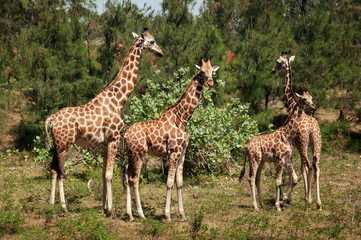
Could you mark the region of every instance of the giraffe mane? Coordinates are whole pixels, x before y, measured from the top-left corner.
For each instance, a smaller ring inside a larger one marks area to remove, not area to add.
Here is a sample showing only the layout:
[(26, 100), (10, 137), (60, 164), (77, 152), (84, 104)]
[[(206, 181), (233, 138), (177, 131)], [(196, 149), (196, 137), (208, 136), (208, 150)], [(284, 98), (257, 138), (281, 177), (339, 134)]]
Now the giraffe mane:
[(290, 89), (293, 99), (297, 102), (298, 102), (294, 92), (292, 88), (292, 71), (290, 62), (288, 57), (286, 57), (286, 58), (288, 62), (290, 74), (290, 76), (289, 76), (291, 84), (290, 85)]
[(297, 106), (298, 106), (299, 102), (300, 101), (295, 98), (296, 99), (296, 103), (292, 110), (293, 111), (290, 111), (286, 120), (281, 127), (282, 127), (286, 126), (294, 114), (295, 111)]
[[(117, 82), (122, 75), (121, 73), (125, 70), (124, 69), (128, 63), (129, 61), (129, 55), (132, 54), (132, 51), (128, 51), (128, 52), (123, 61), (122, 66), (120, 70), (114, 80), (106, 87), (97, 94), (97, 96), (101, 94), (102, 92), (106, 91), (113, 85)], [(139, 37), (135, 39), (135, 40), (130, 48), (131, 50), (135, 46), (138, 41), (140, 37)]]

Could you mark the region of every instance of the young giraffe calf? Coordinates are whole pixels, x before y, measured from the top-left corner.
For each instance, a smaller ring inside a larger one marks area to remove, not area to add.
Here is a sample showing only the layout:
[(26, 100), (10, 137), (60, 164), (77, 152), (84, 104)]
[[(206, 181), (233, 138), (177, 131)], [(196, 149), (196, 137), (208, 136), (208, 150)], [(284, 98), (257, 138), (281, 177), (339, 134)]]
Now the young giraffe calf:
[(127, 202), (126, 207), (130, 220), (134, 220), (131, 209), (131, 192), (130, 188), (133, 188), (135, 197), (138, 214), (141, 218), (145, 218), (142, 210), (139, 192), (139, 177), (142, 165), (147, 153), (153, 156), (167, 156), (169, 159), (169, 167), (167, 183), (167, 189), (165, 215), (170, 222), (170, 214), (171, 192), (174, 183), (175, 173), (176, 175), (176, 182), (180, 216), (184, 221), (185, 217), (182, 199), (182, 194), (183, 176), (182, 176), (185, 153), (189, 142), (189, 134), (186, 130), (186, 126), (192, 115), (197, 105), (199, 97), (201, 96), (204, 86), (213, 86), (212, 73), (218, 70), (218, 66), (211, 66), (210, 60), (204, 61), (202, 58), (202, 67), (196, 66), (199, 71), (189, 84), (181, 97), (172, 105), (165, 109), (159, 118), (152, 121), (137, 123), (133, 125), (125, 132), (124, 139), (126, 145), (128, 156), (128, 168), (127, 173), (123, 172), (127, 193)]
[[(280, 189), (282, 181), (282, 173), (285, 163), (291, 176), (292, 180), (286, 193), (289, 197), (292, 190), (298, 179), (293, 167), (292, 163), (293, 147), (292, 142), (297, 132), (297, 128), (304, 113), (305, 104), (315, 109), (315, 106), (312, 101), (312, 96), (305, 90), (302, 95), (296, 94), (299, 99), (283, 125), (270, 134), (253, 137), (248, 143), (246, 150), (246, 157), (248, 155), (250, 164), (249, 176), (249, 180), (251, 191), (254, 210), (259, 211), (256, 200), (255, 185), (257, 186), (258, 197), (261, 207), (262, 203), (260, 181), (262, 169), (265, 162), (274, 162), (276, 165), (276, 200), (275, 205), (278, 211), (281, 211), (280, 204)], [(246, 158), (245, 157), (244, 167), (240, 174), (239, 181), (241, 181), (244, 175), (245, 171)]]

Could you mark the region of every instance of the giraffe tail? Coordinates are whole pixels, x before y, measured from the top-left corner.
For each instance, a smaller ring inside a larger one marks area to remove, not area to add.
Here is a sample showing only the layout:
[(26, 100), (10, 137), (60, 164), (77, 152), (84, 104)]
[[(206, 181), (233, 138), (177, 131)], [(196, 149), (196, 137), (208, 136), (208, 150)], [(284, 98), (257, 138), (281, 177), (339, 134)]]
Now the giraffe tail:
[(50, 148), (51, 150), (52, 146), (51, 143), (48, 129), (51, 129), (52, 125), (51, 127), (51, 121), (53, 120), (52, 116), (51, 116), (47, 118), (45, 122), (45, 126), (46, 142), (45, 140), (46, 147)]
[(46, 147), (50, 148), (50, 150), (49, 150), (53, 157), (53, 159), (49, 168), (55, 170), (57, 173), (57, 177), (58, 179), (65, 174), (64, 173), (64, 164), (61, 164), (60, 162), (60, 158), (56, 149), (56, 147), (51, 144), (51, 142), (49, 134), (49, 130), (52, 128), (51, 123), (53, 119), (53, 116), (51, 116), (47, 118), (45, 122), (45, 126), (46, 142), (45, 140)]
[(242, 170), (241, 171), (239, 178), (239, 182), (241, 182), (243, 177), (245, 174), (245, 169), (247, 158), (247, 153), (246, 151), (245, 156), (244, 165)]

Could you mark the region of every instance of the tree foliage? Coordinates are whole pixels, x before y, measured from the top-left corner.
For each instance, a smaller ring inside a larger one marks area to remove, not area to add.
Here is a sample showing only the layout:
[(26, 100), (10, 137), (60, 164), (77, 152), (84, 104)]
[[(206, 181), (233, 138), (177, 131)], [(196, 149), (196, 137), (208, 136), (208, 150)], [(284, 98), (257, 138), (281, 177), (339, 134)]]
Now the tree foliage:
[[(148, 7), (140, 7), (128, 0), (120, 1), (106, 1), (105, 13), (96, 13), (94, 0), (73, 0), (17, 1), (3, 0), (0, 9), (0, 97), (4, 100), (10, 90), (17, 92), (25, 102), (23, 119), (18, 128), (23, 146), (30, 146), (32, 141), (24, 140), (41, 134), (44, 118), (64, 107), (80, 105), (87, 102), (113, 80), (133, 40), (131, 32), (138, 33), (147, 26), (166, 55), (162, 58), (157, 58), (148, 52), (142, 55), (137, 82), (132, 95), (122, 113), (129, 122), (141, 121), (159, 115), (166, 104), (171, 104), (183, 86), (185, 79), (190, 79), (194, 71), (186, 71), (180, 75), (180, 70), (197, 64), (201, 57), (210, 57), (213, 63), (221, 66), (218, 76), (223, 81), (218, 81), (214, 91), (205, 92), (204, 103), (199, 106), (200, 116), (194, 115), (194, 128), (190, 126), (190, 130), (199, 136), (203, 136), (199, 124), (221, 120), (232, 124), (234, 131), (245, 130), (242, 121), (234, 121), (222, 116), (246, 115), (248, 105), (251, 114), (272, 114), (269, 108), (274, 99), (282, 97), (283, 75), (270, 76), (270, 71), (281, 50), (297, 57), (292, 66), (294, 90), (309, 89), (319, 107), (337, 109), (341, 121), (361, 120), (360, 48), (361, 8), (359, 1), (351, 0), (309, 1), (297, 0), (276, 1), (220, 0), (204, 0), (198, 16), (191, 14), (195, 0), (163, 0), (161, 12), (154, 12)], [(212, 160), (212, 150), (218, 154), (216, 147), (208, 147), (193, 140), (192, 154), (208, 150), (201, 155)], [(215, 145), (222, 143), (226, 137), (219, 135), (219, 140), (213, 140)], [(9, 106), (2, 100), (1, 107)], [(205, 131), (211, 131), (211, 127), (207, 126)], [(166, 95), (159, 95), (164, 90)], [(230, 134), (235, 139), (241, 140)]]

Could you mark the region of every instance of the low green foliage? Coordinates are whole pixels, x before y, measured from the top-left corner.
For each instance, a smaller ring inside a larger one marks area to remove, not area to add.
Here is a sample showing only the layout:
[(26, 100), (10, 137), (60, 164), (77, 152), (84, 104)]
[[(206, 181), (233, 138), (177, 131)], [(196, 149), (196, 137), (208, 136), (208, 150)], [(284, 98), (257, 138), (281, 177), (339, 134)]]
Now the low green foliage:
[(22, 230), (25, 220), (21, 213), (20, 212), (6, 211), (0, 211), (0, 237), (4, 236), (5, 234), (12, 235), (18, 233)]
[(48, 148), (45, 147), (42, 140), (39, 136), (36, 136), (34, 140), (33, 138), (34, 148), (33, 146), (33, 151), (36, 155), (33, 159), (34, 162), (39, 163), (43, 163), (48, 159), (52, 158), (51, 154)]
[(99, 219), (100, 215), (99, 211), (95, 210), (90, 210), (86, 211), (83, 211), (83, 213), (73, 218), (70, 215), (63, 218), (57, 220), (57, 228), (56, 235), (62, 236), (62, 238), (75, 239), (113, 239), (120, 236), (115, 235), (111, 236), (109, 233), (111, 229), (107, 224), (104, 219)]

